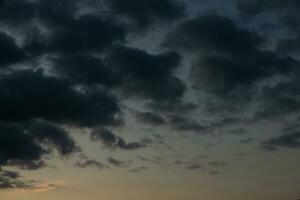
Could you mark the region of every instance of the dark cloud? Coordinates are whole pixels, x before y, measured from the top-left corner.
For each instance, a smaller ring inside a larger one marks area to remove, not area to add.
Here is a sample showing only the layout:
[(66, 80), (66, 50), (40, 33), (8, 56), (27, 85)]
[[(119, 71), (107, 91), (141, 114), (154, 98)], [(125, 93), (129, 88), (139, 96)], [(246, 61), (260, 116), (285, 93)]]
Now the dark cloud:
[(208, 90), (222, 96), (230, 96), (233, 92), (237, 97), (242, 95), (245, 97), (252, 94), (247, 94), (254, 85), (265, 78), (271, 77), (277, 74), (287, 74), (291, 69), (294, 63), (293, 59), (289, 58), (281, 57), (272, 52), (263, 52), (257, 51), (256, 53), (247, 55), (247, 57), (241, 57), (237, 55), (231, 56), (230, 57), (217, 55), (211, 55), (200, 58), (198, 62), (192, 67), (192, 77), (195, 82), (195, 87), (200, 88), (206, 85)]
[[(185, 13), (184, 5), (176, 0), (105, 0), (88, 5), (88, 1), (80, 0), (0, 0), (0, 19), (1, 27), (0, 38), (0, 188), (21, 188), (32, 187), (33, 183), (25, 181), (18, 172), (2, 170), (1, 167), (8, 166), (34, 170), (47, 166), (47, 159), (55, 152), (62, 156), (67, 156), (80, 150), (77, 144), (63, 127), (92, 128), (91, 139), (102, 143), (105, 148), (124, 150), (136, 150), (151, 146), (157, 150), (162, 147), (169, 150), (173, 150), (166, 142), (167, 137), (156, 134), (134, 142), (129, 142), (112, 132), (115, 127), (124, 123), (123, 111), (128, 99), (131, 105), (133, 99), (141, 103), (146, 111), (136, 113), (134, 117), (140, 122), (154, 126), (169, 125), (173, 130), (205, 133), (211, 130), (249, 126), (262, 119), (277, 119), (288, 114), (297, 114), (300, 108), (298, 78), (299, 74), (297, 58), (300, 26), (299, 3), (295, 0), (260, 1), (238, 0), (238, 7), (243, 14), (249, 17), (261, 13), (276, 12), (282, 8), (281, 16), (277, 16), (293, 36), (283, 34), (283, 41), (268, 41), (269, 36), (261, 35), (249, 24), (239, 24), (242, 20), (217, 15), (203, 15), (174, 24), (173, 21), (183, 17)], [(143, 30), (151, 32), (150, 26), (165, 22), (173, 24), (165, 28), (172, 31), (163, 42), (163, 46), (169, 50), (152, 53), (132, 46), (142, 46), (151, 41), (145, 40), (132, 42), (131, 33)], [(274, 150), (281, 148), (299, 148), (299, 134), (295, 130), (278, 137), (267, 140), (262, 145), (265, 149)], [(118, 167), (127, 167), (130, 163), (110, 157), (106, 159), (106, 164), (86, 157), (74, 164), (80, 168), (92, 167), (103, 169), (111, 166)], [(235, 116), (235, 111), (244, 112), (250, 101), (255, 101), (255, 111), (252, 121), (247, 121), (241, 116)], [(214, 161), (207, 164), (210, 174), (218, 174), (228, 166), (226, 162)], [(205, 115), (198, 119), (190, 114), (198, 109), (203, 112), (207, 109), (218, 114), (218, 120), (207, 115), (208, 122), (204, 124)], [(192, 64), (189, 76), (185, 77), (186, 69), (179, 71), (183, 59), (181, 54), (193, 59)], [(203, 168), (196, 162), (180, 161), (173, 164), (182, 166), (189, 170), (195, 170)], [(155, 164), (162, 164), (164, 157), (138, 157), (139, 161)], [(186, 95), (188, 100), (194, 100), (195, 91), (204, 102), (190, 103), (183, 100), (188, 89), (191, 94)], [(219, 144), (215, 141), (204, 143), (204, 147), (215, 147)], [(148, 168), (144, 166), (130, 169), (129, 172), (139, 172)], [(246, 138), (238, 142), (246, 144), (253, 142), (254, 138)], [(186, 85), (182, 79), (188, 78)], [(225, 115), (222, 109), (227, 109)], [(239, 158), (245, 156), (240, 153)]]
[[(253, 118), (253, 121), (266, 120), (276, 120), (284, 118), (286, 115), (298, 113), (300, 109), (300, 102), (298, 96), (300, 92), (299, 84), (297, 78), (293, 78), (289, 81), (280, 83), (273, 87), (264, 87), (262, 96), (259, 100), (263, 102), (260, 109), (256, 112)], [(297, 76), (297, 72), (293, 75)]]
[[(295, 62), (292, 58), (280, 56), (273, 52), (260, 50), (263, 39), (257, 33), (241, 28), (232, 20), (228, 18), (215, 15), (201, 16), (195, 19), (184, 22), (169, 36), (165, 45), (172, 46), (178, 46), (196, 52), (203, 51), (194, 62), (191, 71), (191, 78), (196, 89), (203, 89), (216, 95), (223, 98), (239, 100), (240, 101), (249, 100), (254, 92), (252, 89), (258, 82), (278, 74), (286, 74), (290, 72)], [(222, 37), (219, 36), (222, 32)], [(174, 36), (174, 42), (172, 39)]]
[(106, 159), (109, 163), (110, 164), (116, 167), (125, 167), (126, 166), (126, 162), (118, 160), (114, 158), (110, 157), (109, 157)]
[(295, 12), (299, 11), (300, 7), (300, 5), (299, 1), (295, 0), (275, 0), (277, 1), (267, 0), (262, 1), (256, 0), (239, 0), (238, 3), (238, 7), (241, 12), (245, 15), (252, 16), (262, 13), (262, 12), (273, 11), (277, 12), (280, 8), (280, 10), (290, 11), (290, 14), (293, 14)]
[(300, 148), (300, 132), (292, 132), (273, 138), (272, 138), (262, 143), (262, 147), (265, 149), (270, 150), (272, 151), (277, 150), (280, 148)]
[(277, 51), (283, 55), (287, 55), (294, 56), (296, 59), (300, 49), (298, 47), (300, 35), (299, 36), (300, 24), (300, 5), (299, 1), (295, 0), (282, 0), (272, 1), (268, 0), (262, 1), (253, 0), (255, 1), (243, 0), (238, 0), (238, 7), (242, 15), (246, 16), (254, 21), (255, 21), (255, 17), (263, 15), (264, 19), (262, 17), (262, 21), (266, 21), (268, 18), (272, 19), (270, 23), (273, 23), (277, 30), (281, 30), (282, 34), (280, 36), (277, 40), (273, 41), (277, 46)]
[(35, 6), (32, 2), (25, 0), (4, 0), (0, 1), (0, 21), (5, 24), (12, 25), (10, 26), (22, 25), (20, 24), (26, 23), (34, 18), (35, 14)]
[[(25, 170), (37, 170), (45, 167), (49, 167), (46, 162), (47, 161), (41, 160), (31, 160), (31, 161), (19, 159), (18, 160), (14, 160), (10, 161), (7, 162), (7, 165), (12, 166), (18, 166), (20, 169)], [(47, 152), (45, 155), (46, 158), (45, 159), (48, 159), (49, 157), (47, 158), (47, 153), (52, 153), (51, 152), (52, 150), (49, 151), (47, 148)]]
[(11, 64), (14, 64), (25, 59), (25, 55), (21, 49), (16, 43), (14, 39), (8, 35), (0, 31), (0, 68), (2, 68), (6, 67)]
[(253, 0), (255, 1), (247, 0), (239, 0), (237, 5), (238, 5), (239, 10), (244, 14), (247, 15), (256, 15), (260, 13), (268, 10), (277, 8), (283, 4), (286, 4), (283, 2), (292, 2), (290, 1), (284, 1), (278, 0), (280, 1), (275, 1), (267, 0), (263, 1)]
[[(238, 8), (241, 14), (254, 22), (259, 16), (264, 23), (268, 23), (272, 24), (271, 29), (281, 30), (286, 33), (280, 36), (281, 40), (274, 42), (279, 43), (277, 48), (281, 53), (285, 53), (298, 52), (298, 49), (296, 45), (299, 41), (300, 19), (300, 4), (298, 0), (278, 0), (274, 1), (268, 0), (260, 1), (256, 0), (252, 1), (248, 0), (238, 0)], [(268, 19), (271, 19), (271, 22), (268, 22)]]
[[(34, 27), (32, 31), (28, 28), (24, 30), (26, 38), (25, 39), (24, 50), (25, 50), (33, 55), (41, 55), (45, 53), (67, 53), (90, 52), (98, 52), (111, 45), (116, 42), (121, 42), (125, 40), (126, 33), (123, 27), (115, 22), (113, 17), (108, 19), (92, 13), (80, 14), (80, 8), (79, 3), (85, 3), (80, 0), (70, 1), (72, 0), (64, 0), (60, 1), (56, 0), (50, 1), (44, 0), (40, 0), (33, 3), (32, 2), (34, 11), (30, 11), (33, 15), (36, 22), (38, 22), (39, 26), (31, 25)], [(43, 26), (43, 30), (39, 27)]]
[(153, 126), (158, 126), (162, 125), (166, 123), (166, 121), (163, 117), (158, 114), (153, 113), (149, 112), (140, 112), (135, 115), (135, 116), (138, 121), (144, 123), (149, 124)]
[(3, 170), (2, 169), (0, 170), (3, 177), (11, 178), (12, 179), (16, 179), (22, 177), (20, 173), (15, 171), (11, 171)]
[(0, 78), (0, 87), (2, 92), (0, 96), (0, 119), (3, 120), (17, 120), (16, 121), (40, 118), (51, 121), (82, 126), (88, 126), (108, 124), (112, 125), (118, 123), (115, 117), (119, 112), (117, 101), (113, 96), (106, 92), (96, 89), (89, 88), (81, 91), (73, 89), (68, 82), (52, 77), (44, 76), (42, 71), (20, 70), (22, 71), (16, 71)]
[[(248, 111), (249, 102), (256, 102), (262, 113), (258, 114), (255, 118), (265, 118), (281, 109), (281, 113), (296, 110), (298, 103), (293, 93), (291, 96), (278, 95), (281, 97), (276, 97), (275, 93), (282, 94), (279, 90), (274, 88), (278, 80), (271, 86), (274, 91), (273, 100), (268, 94), (267, 90), (260, 88), (262, 84), (269, 80), (279, 76), (284, 76), (288, 77), (292, 74), (298, 74), (297, 69), (298, 61), (289, 55), (280, 54), (273, 50), (265, 48), (267, 38), (250, 29), (244, 28), (235, 21), (227, 17), (216, 15), (201, 15), (196, 18), (182, 22), (167, 37), (163, 45), (169, 48), (175, 48), (186, 51), (188, 54), (193, 53), (194, 56), (190, 73), (190, 78), (193, 88), (203, 96), (199, 97), (205, 105), (204, 109), (210, 114), (214, 114), (227, 118), (234, 118), (239, 119), (226, 124), (236, 125), (245, 121), (240, 114)], [(219, 128), (218, 124), (212, 124), (212, 129)]]
[(97, 168), (101, 170), (106, 168), (108, 167), (104, 164), (96, 160), (92, 159), (88, 159), (86, 160), (80, 161), (74, 164), (78, 167), (81, 168), (93, 167)]
[(240, 28), (229, 18), (217, 15), (204, 15), (193, 19), (185, 21), (179, 24), (175, 30), (169, 34), (164, 44), (166, 46), (175, 47), (184, 49), (188, 51), (203, 51), (219, 52), (229, 54), (234, 54), (243, 55), (248, 54), (256, 50), (256, 48), (262, 44), (263, 40), (260, 36), (255, 33)]
[(61, 55), (56, 59), (54, 59), (54, 71), (59, 75), (71, 80), (75, 84), (101, 84), (107, 86), (116, 86), (120, 81), (118, 77), (114, 73), (109, 66), (107, 66), (103, 63), (102, 59), (91, 54), (79, 53), (74, 54), (69, 54), (65, 55), (65, 54)]
[(47, 122), (38, 120), (36, 121), (32, 121), (28, 122), (25, 126), (26, 129), (27, 127), (31, 131), (36, 140), (43, 142), (46, 145), (54, 145), (62, 155), (67, 155), (75, 151), (77, 147), (76, 146), (75, 142), (68, 134), (65, 130), (59, 127), (54, 124)]
[(0, 127), (1, 131), (1, 136), (0, 134), (1, 140), (1, 151), (0, 149), (1, 155), (0, 154), (1, 160), (1, 165), (6, 164), (7, 164), (8, 161), (13, 160), (24, 160), (29, 162), (37, 160), (40, 160), (43, 154), (45, 153), (40, 145), (34, 141), (34, 137), (26, 134), (25, 130), (24, 129), (21, 125), (12, 123), (1, 123)]
[(157, 101), (175, 101), (181, 98), (185, 91), (185, 87), (181, 80), (180, 80), (171, 73), (179, 66), (181, 58), (178, 53), (172, 52), (168, 52), (156, 55), (149, 54), (142, 50), (133, 48), (117, 46), (111, 50), (106, 60), (114, 70), (116, 70), (122, 82), (122, 92), (127, 96), (131, 96), (140, 97)]
[(78, 150), (73, 139), (69, 136), (67, 132), (55, 125), (47, 122), (39, 121), (31, 121), (23, 123), (5, 122), (0, 122), (0, 131), (1, 129), (0, 141), (1, 145), (0, 150), (0, 155), (1, 161), (0, 165), (15, 165), (19, 166), (24, 169), (36, 169), (41, 167), (45, 165), (43, 161), (43, 156), (50, 153), (55, 149), (57, 149), (61, 155), (68, 155)]
[(105, 147), (110, 148), (112, 149), (117, 148), (124, 150), (136, 150), (142, 148), (143, 148), (147, 145), (136, 142), (132, 142), (128, 143), (122, 138), (117, 136), (109, 130), (104, 128), (100, 128), (102, 129), (96, 129), (91, 132), (91, 139), (95, 141), (101, 141), (104, 145)]
[(63, 23), (60, 21), (54, 22), (53, 27), (49, 27), (51, 31), (45, 36), (38, 32), (30, 38), (28, 38), (25, 45), (25, 49), (32, 53), (43, 53), (52, 52), (67, 53), (90, 52), (98, 52), (102, 51), (107, 47), (118, 41), (122, 41), (125, 40), (125, 32), (122, 27), (111, 21), (102, 19), (100, 17), (92, 15), (82, 15), (82, 16), (75, 18), (74, 17)]
[(26, 180), (19, 172), (6, 170), (7, 169), (0, 168), (0, 189), (18, 189), (27, 190), (38, 189), (55, 188), (59, 188), (60, 186), (52, 184), (42, 185), (44, 186), (37, 186), (42, 182), (35, 180)]
[(129, 0), (125, 1), (119, 0), (107, 0), (108, 3), (114, 14), (127, 17), (133, 24), (137, 26), (142, 29), (143, 29), (157, 22), (173, 21), (184, 16), (185, 14), (185, 8), (184, 4), (175, 0), (146, 0), (142, 1), (134, 0)]
[(3, 74), (0, 78), (0, 87), (2, 91), (0, 98), (0, 127), (1, 133), (0, 138), (1, 144), (0, 151), (1, 165), (9, 165), (18, 166), (23, 169), (37, 169), (46, 166), (44, 159), (45, 156), (56, 150), (62, 155), (66, 156), (78, 150), (76, 143), (68, 134), (68, 133), (56, 124), (60, 124), (76, 126), (115, 125), (120, 122), (116, 117), (120, 112), (117, 101), (113, 96), (101, 89), (93, 88), (87, 88), (75, 89), (70, 82), (63, 79), (47, 76), (42, 71), (24, 70), (15, 70), (9, 73)]
[(300, 34), (294, 37), (284, 39), (278, 42), (277, 49), (280, 53), (285, 54), (296, 53), (296, 54), (300, 52), (300, 47), (299, 49), (300, 43)]
[(49, 37), (46, 42), (49, 50), (55, 50), (68, 52), (89, 51), (100, 51), (104, 48), (112, 44), (114, 41), (119, 40), (121, 41), (124, 40), (125, 34), (123, 28), (114, 23), (110, 20), (102, 20), (101, 18), (91, 15), (84, 15), (65, 23), (60, 26), (55, 24), (56, 29), (54, 31)]
[(255, 122), (262, 120), (270, 120), (274, 121), (275, 120), (282, 119), (287, 115), (298, 112), (300, 109), (300, 104), (299, 100), (293, 98), (287, 97), (279, 97), (273, 101), (268, 99), (268, 103), (269, 101), (270, 105), (265, 104), (265, 109), (260, 111), (256, 112), (253, 118), (253, 121)]
[(55, 25), (56, 22), (58, 26), (64, 23), (70, 22), (70, 19), (72, 19), (78, 11), (79, 8), (78, 5), (79, 0), (55, 0), (51, 1), (44, 0), (40, 0), (35, 3), (39, 16), (39, 18), (48, 25)]
[(141, 143), (135, 142), (127, 143), (124, 139), (120, 138), (119, 139), (117, 143), (117, 145), (120, 149), (129, 150), (134, 150), (142, 148), (146, 147), (145, 146), (144, 144), (139, 144)]
[[(136, 25), (129, 28), (145, 28), (157, 22), (170, 21), (183, 16), (184, 6), (176, 1), (129, 1), (125, 3), (118, 0), (107, 2), (112, 12), (106, 14), (94, 12), (89, 9), (83, 10), (89, 6), (88, 2), (80, 0), (40, 0), (36, 1), (14, 0), (0, 0), (0, 22), (4, 32), (0, 32), (0, 65), (1, 69), (0, 82), (0, 130), (4, 133), (0, 135), (0, 166), (7, 165), (17, 166), (23, 169), (37, 169), (48, 165), (44, 158), (56, 150), (64, 157), (80, 149), (75, 142), (61, 126), (88, 128), (102, 127), (100, 133), (94, 130), (91, 135), (92, 139), (101, 140), (105, 145), (125, 150), (133, 150), (145, 147), (147, 143), (137, 142), (127, 142), (103, 127), (111, 128), (123, 124), (122, 113), (118, 97), (136, 97), (152, 103), (163, 103), (172, 102), (179, 105), (186, 88), (182, 81), (173, 74), (180, 64), (181, 56), (175, 52), (166, 52), (154, 55), (143, 50), (122, 46), (126, 44), (128, 24), (121, 20), (124, 16)], [(93, 165), (99, 167), (98, 163), (86, 159), (80, 166)], [(110, 159), (111, 164), (117, 165), (114, 159)]]
[[(229, 95), (233, 93), (236, 96), (241, 96), (248, 97), (247, 93), (252, 91), (248, 89), (264, 78), (272, 77), (277, 74), (286, 74), (291, 70), (294, 60), (288, 57), (282, 57), (271, 51), (267, 51), (259, 50), (264, 39), (256, 33), (239, 27), (234, 21), (228, 18), (216, 15), (199, 16), (199, 17), (182, 23), (178, 25), (174, 32), (170, 34), (165, 44), (170, 47), (174, 46), (186, 49), (186, 50), (196, 52), (203, 51), (194, 62), (191, 72), (191, 77), (194, 82), (194, 87), (200, 89), (205, 89), (216, 94), (223, 96)], [(222, 32), (222, 37), (219, 36)]]
[(117, 140), (118, 140), (117, 136), (114, 135), (110, 130), (106, 129), (96, 129), (91, 132), (91, 139), (94, 140), (98, 140), (102, 142), (105, 146), (111, 148), (115, 148), (116, 146)]
[(297, 122), (293, 122), (295, 123), (287, 123), (285, 126), (282, 130), (283, 133), (298, 132), (296, 131), (300, 130), (300, 124)]
[(164, 101), (154, 101), (146, 103), (145, 106), (152, 111), (148, 112), (142, 113), (137, 113), (135, 117), (140, 122), (154, 126), (169, 125), (175, 129), (181, 131), (199, 131), (205, 129), (201, 125), (194, 120), (185, 116), (190, 114), (198, 109), (198, 105), (190, 102), (184, 102), (181, 98), (176, 100)]
[(19, 189), (25, 189), (32, 188), (33, 186), (33, 182), (35, 181), (28, 181), (23, 179), (22, 175), (18, 172), (14, 171), (10, 171), (0, 168), (0, 189), (14, 189), (18, 188)]

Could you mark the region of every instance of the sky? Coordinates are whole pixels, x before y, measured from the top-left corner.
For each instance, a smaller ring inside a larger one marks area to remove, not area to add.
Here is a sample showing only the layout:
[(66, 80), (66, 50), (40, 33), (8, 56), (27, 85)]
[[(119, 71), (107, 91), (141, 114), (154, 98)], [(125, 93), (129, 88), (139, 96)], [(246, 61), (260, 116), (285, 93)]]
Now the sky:
[(0, 199), (11, 200), (172, 200), (298, 200), (300, 196), (300, 78), (300, 4), (298, 0), (96, 0), (0, 0)]

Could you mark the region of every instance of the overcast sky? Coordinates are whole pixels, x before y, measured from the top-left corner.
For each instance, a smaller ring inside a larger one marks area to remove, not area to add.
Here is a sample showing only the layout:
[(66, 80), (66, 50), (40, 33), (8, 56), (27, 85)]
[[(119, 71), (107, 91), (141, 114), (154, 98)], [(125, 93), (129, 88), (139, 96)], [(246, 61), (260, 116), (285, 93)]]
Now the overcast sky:
[(94, 0), (0, 0), (0, 199), (11, 200), (168, 200), (296, 200), (300, 198), (300, 69), (300, 0)]

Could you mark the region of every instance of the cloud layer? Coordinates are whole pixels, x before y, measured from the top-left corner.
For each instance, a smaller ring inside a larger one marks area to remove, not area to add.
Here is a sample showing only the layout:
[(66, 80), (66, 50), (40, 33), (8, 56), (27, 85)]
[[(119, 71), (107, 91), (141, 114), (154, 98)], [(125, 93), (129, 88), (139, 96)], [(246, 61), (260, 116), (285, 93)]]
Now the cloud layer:
[[(174, 132), (212, 133), (225, 127), (244, 128), (250, 127), (262, 121), (272, 122), (290, 117), (296, 122), (299, 118), (300, 102), (299, 73), (299, 47), (300, 5), (297, 0), (259, 1), (237, 0), (233, 15), (229, 16), (221, 12), (207, 11), (194, 16), (189, 15), (184, 2), (173, 0), (104, 0), (100, 1), (68, 0), (0, 0), (0, 168), (10, 166), (26, 169), (38, 169), (47, 165), (46, 157), (56, 152), (63, 157), (82, 150), (68, 131), (72, 128), (87, 128), (91, 131), (90, 138), (101, 143), (104, 148), (121, 150), (125, 151), (142, 149), (155, 142), (162, 146), (164, 141), (139, 140), (134, 134), (135, 141), (129, 142), (122, 136), (115, 134), (115, 128), (125, 126), (129, 122), (145, 125), (150, 128), (165, 127)], [(299, 148), (299, 131), (296, 130), (262, 142), (263, 149)], [(16, 172), (10, 172), (3, 169), (0, 173), (0, 188), (18, 187), (23, 184), (17, 180), (23, 178)], [(146, 43), (152, 43), (147, 34), (159, 34), (157, 49), (151, 50), (135, 43), (141, 39)], [(101, 169), (107, 167), (100, 162), (93, 159), (86, 158), (75, 165), (81, 168), (92, 166)], [(126, 167), (128, 163), (108, 156), (106, 162), (113, 166)], [(211, 168), (223, 168), (228, 165), (224, 162), (215, 161), (209, 164)], [(189, 163), (186, 169), (192, 170), (203, 168), (201, 164)], [(252, 143), (256, 139), (251, 136), (238, 142), (245, 145)], [(147, 166), (131, 169), (132, 173), (145, 170)], [(261, 28), (261, 17), (266, 20), (264, 29)], [(281, 15), (275, 14), (279, 9), (283, 10)], [(163, 29), (162, 34), (155, 28)]]

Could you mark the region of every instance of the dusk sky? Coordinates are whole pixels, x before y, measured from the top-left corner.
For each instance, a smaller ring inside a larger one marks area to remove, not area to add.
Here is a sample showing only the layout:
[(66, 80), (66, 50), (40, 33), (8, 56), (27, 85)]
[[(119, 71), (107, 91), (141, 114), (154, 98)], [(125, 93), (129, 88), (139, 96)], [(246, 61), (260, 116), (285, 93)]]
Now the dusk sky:
[(300, 0), (82, 0), (0, 0), (0, 200), (299, 200), (300, 195)]

